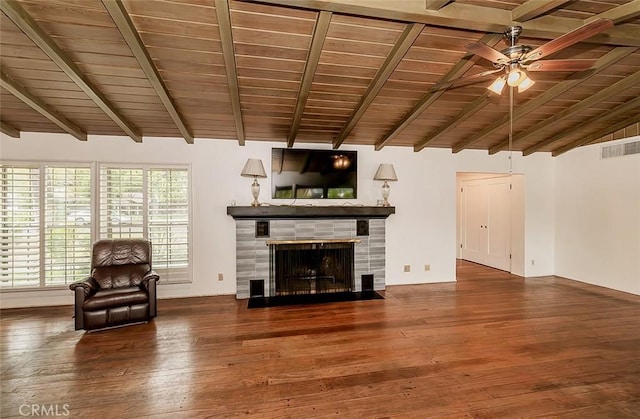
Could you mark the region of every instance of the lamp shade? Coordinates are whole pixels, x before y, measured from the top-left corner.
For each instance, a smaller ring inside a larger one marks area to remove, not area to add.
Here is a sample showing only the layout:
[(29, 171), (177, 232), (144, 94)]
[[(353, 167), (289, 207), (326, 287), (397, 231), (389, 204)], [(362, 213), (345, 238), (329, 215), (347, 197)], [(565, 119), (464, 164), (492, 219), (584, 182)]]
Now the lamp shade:
[(500, 76), (487, 88), (491, 91), (496, 94), (500, 95), (506, 83), (505, 76)]
[(262, 178), (266, 178), (267, 176), (262, 163), (261, 159), (248, 159), (241, 172), (241, 176), (246, 177)]
[(535, 82), (531, 79), (528, 77), (526, 77), (518, 86), (518, 92), (521, 93), (525, 91), (535, 84)]
[(385, 163), (381, 163), (378, 168), (374, 176), (374, 180), (392, 181), (396, 181), (398, 180), (393, 164)]

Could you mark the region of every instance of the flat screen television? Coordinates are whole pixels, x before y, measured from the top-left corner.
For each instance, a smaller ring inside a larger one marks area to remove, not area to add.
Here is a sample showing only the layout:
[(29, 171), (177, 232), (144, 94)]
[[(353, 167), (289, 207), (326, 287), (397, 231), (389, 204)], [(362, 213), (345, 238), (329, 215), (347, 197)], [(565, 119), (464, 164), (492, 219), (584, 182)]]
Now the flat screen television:
[(357, 151), (272, 148), (271, 177), (272, 199), (357, 199)]

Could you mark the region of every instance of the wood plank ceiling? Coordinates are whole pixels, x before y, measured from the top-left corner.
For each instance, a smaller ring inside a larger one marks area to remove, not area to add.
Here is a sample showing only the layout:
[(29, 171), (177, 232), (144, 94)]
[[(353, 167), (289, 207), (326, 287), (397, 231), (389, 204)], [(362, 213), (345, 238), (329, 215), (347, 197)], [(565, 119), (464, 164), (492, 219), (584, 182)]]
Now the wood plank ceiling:
[[(21, 132), (68, 133), (83, 141), (90, 135), (124, 135), (141, 142), (146, 137), (180, 137), (190, 144), (196, 139), (231, 139), (242, 145), (247, 141), (278, 141), (293, 147), (297, 143), (327, 143), (335, 148), (356, 144), (376, 147), (403, 146), (419, 151), (427, 147), (488, 150), (490, 154), (511, 148), (524, 153), (551, 152), (556, 156), (582, 144), (640, 134), (640, 0), (455, 0), (267, 0), (261, 1), (199, 0), (2, 0), (0, 22), (0, 129), (9, 136), (19, 137)], [(506, 47), (500, 33), (514, 23), (524, 28), (520, 43), (537, 47), (600, 16), (613, 20), (615, 27), (552, 55), (552, 59), (573, 58), (597, 59), (594, 69), (578, 72), (537, 72), (530, 75), (537, 83), (524, 93), (514, 93), (513, 138), (509, 141), (509, 94), (490, 95), (486, 88), (494, 78), (445, 90), (431, 90), (435, 84), (492, 69), (491, 62), (466, 52), (466, 44), (479, 41), (499, 49)]]

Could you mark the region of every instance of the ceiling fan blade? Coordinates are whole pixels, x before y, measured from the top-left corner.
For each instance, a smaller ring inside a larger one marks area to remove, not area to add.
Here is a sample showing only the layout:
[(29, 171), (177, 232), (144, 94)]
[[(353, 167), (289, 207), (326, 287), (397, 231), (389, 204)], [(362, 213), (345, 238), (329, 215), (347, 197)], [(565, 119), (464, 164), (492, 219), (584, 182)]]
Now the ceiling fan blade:
[(450, 81), (447, 81), (436, 84), (429, 90), (433, 92), (446, 89), (452, 86), (458, 86), (480, 82), (485, 77), (494, 74), (498, 72), (503, 71), (503, 69), (495, 69), (493, 70), (488, 70), (480, 73)]
[(478, 55), (492, 62), (497, 63), (505, 64), (509, 62), (509, 58), (505, 55), (499, 51), (483, 43), (478, 42), (474, 42), (469, 44), (465, 47), (468, 51)]
[(600, 18), (592, 21), (578, 28), (544, 44), (525, 55), (523, 62), (537, 60), (552, 54), (579, 42), (589, 38), (613, 26), (613, 21), (609, 19), (604, 19)]
[(526, 71), (582, 71), (593, 67), (597, 60), (593, 59), (560, 59), (558, 60), (550, 60), (536, 61), (526, 67)]

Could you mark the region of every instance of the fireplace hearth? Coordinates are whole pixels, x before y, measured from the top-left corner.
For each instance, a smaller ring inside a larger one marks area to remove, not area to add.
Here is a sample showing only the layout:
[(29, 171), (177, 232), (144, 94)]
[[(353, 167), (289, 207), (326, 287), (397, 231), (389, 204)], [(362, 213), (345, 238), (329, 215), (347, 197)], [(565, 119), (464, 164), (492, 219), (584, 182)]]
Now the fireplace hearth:
[(361, 240), (300, 240), (298, 241), (268, 241), (270, 252), (270, 275), (269, 279), (270, 295), (277, 296), (347, 292), (354, 291), (354, 244)]

